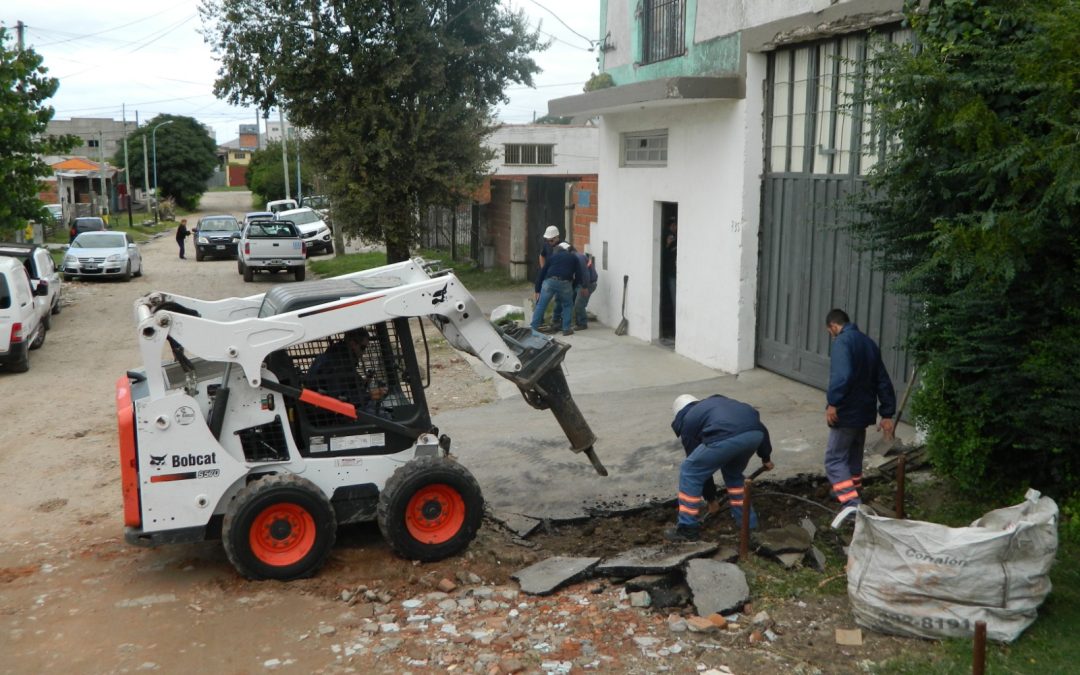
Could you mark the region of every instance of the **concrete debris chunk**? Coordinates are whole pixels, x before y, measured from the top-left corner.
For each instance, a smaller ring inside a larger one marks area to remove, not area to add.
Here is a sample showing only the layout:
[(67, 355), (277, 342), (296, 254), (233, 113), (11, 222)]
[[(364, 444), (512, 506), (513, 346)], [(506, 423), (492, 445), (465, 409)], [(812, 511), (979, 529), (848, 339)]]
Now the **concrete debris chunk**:
[(708, 619), (701, 616), (693, 616), (686, 619), (687, 626), (690, 632), (699, 633), (711, 632), (718, 630), (718, 626)]
[(576, 557), (556, 556), (536, 563), (512, 574), (510, 577), (517, 580), (523, 592), (535, 595), (548, 595), (563, 586), (588, 577), (600, 561), (598, 557)]
[(503, 511), (497, 511), (492, 514), (493, 518), (513, 532), (522, 539), (526, 538), (531, 534), (542, 524), (541, 520), (520, 514)]
[(712, 554), (718, 547), (717, 543), (705, 542), (683, 542), (685, 543), (656, 545), (641, 547), (622, 552), (611, 558), (605, 560), (596, 568), (599, 574), (615, 577), (635, 577), (640, 575), (659, 574), (674, 571), (688, 560)]
[(808, 518), (803, 517), (799, 524), (806, 531), (810, 537), (811, 541), (815, 538), (817, 529), (813, 522), (808, 519)]
[(750, 590), (744, 573), (735, 564), (703, 559), (695, 559), (687, 564), (686, 579), (692, 593), (694, 605), (699, 615), (706, 616), (715, 613), (723, 615), (741, 609), (750, 596)]
[(776, 558), (786, 569), (791, 569), (799, 565), (807, 554), (802, 552), (791, 552), (789, 553), (782, 553), (777, 555)]
[(818, 572), (824, 573), (826, 568), (826, 559), (824, 555), (816, 546), (812, 546), (807, 552), (804, 559), (806, 565)]
[(648, 607), (652, 604), (650, 594), (645, 591), (637, 591), (629, 594), (630, 603), (632, 607), (642, 607), (640, 608)]
[(664, 575), (642, 575), (628, 580), (625, 585), (628, 591), (644, 591), (648, 593), (651, 601), (651, 606), (659, 608), (680, 607), (684, 606), (690, 601), (690, 592), (688, 587), (682, 582), (681, 575), (672, 574)]
[(758, 625), (763, 625), (768, 623), (771, 619), (770, 615), (765, 611), (760, 611), (755, 614), (752, 620), (753, 624)]
[(667, 621), (668, 627), (671, 632), (685, 632), (688, 628), (686, 620), (682, 617), (676, 614), (668, 615)]
[(797, 524), (789, 524), (781, 528), (771, 529), (760, 532), (753, 536), (753, 540), (758, 552), (765, 555), (778, 556), (783, 553), (805, 553), (812, 546), (812, 540), (807, 531)]
[(443, 578), (438, 582), (437, 586), (438, 590), (447, 593), (453, 592), (457, 587), (457, 585), (449, 579)]
[(861, 646), (863, 643), (861, 629), (847, 629), (837, 628), (835, 631), (835, 640), (838, 645), (847, 646)]

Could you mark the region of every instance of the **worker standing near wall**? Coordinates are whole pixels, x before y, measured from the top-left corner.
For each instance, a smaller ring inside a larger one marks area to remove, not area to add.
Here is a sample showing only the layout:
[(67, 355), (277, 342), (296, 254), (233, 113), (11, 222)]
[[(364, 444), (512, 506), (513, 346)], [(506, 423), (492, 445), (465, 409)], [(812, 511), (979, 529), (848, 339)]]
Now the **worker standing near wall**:
[(562, 242), (556, 248), (554, 253), (548, 258), (535, 283), (535, 296), (536, 304), (531, 323), (532, 330), (539, 330), (547, 306), (554, 297), (560, 301), (552, 320), (553, 322), (561, 320), (563, 336), (573, 335), (572, 319), (573, 309), (573, 284), (580, 283), (579, 274), (579, 261), (569, 250), (570, 244)]
[(893, 416), (896, 411), (895, 391), (881, 358), (879, 347), (873, 340), (860, 331), (843, 310), (833, 308), (826, 316), (826, 328), (834, 340), (831, 351), (829, 387), (827, 393), (826, 422), (830, 429), (825, 456), (825, 471), (834, 495), (843, 506), (854, 506), (861, 503), (862, 473), (866, 428), (877, 421), (875, 403), (882, 419), (879, 426), (886, 440), (891, 440), (894, 433)]
[[(737, 523), (741, 522), (745, 481), (744, 471), (754, 453), (760, 457), (766, 470), (774, 468), (771, 459), (772, 448), (767, 428), (762, 424), (757, 410), (745, 403), (718, 394), (700, 401), (688, 393), (676, 398), (673, 404), (674, 419), (671, 426), (689, 454), (680, 469), (678, 502), (679, 506), (677, 525), (663, 534), (670, 541), (696, 541), (700, 539), (706, 504), (702, 494), (705, 482), (717, 471), (721, 472), (727, 489), (732, 516)], [(757, 515), (751, 507), (750, 528), (757, 529)]]

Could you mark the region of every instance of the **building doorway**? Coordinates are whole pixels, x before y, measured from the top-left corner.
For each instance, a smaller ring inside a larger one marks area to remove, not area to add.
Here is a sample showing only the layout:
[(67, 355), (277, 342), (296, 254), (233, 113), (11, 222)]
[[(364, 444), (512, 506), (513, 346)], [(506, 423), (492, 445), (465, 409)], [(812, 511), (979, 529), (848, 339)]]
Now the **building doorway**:
[(674, 347), (676, 334), (677, 278), (678, 209), (678, 204), (674, 202), (660, 202), (659, 216), (660, 272), (659, 277), (660, 319), (659, 341), (663, 344)]

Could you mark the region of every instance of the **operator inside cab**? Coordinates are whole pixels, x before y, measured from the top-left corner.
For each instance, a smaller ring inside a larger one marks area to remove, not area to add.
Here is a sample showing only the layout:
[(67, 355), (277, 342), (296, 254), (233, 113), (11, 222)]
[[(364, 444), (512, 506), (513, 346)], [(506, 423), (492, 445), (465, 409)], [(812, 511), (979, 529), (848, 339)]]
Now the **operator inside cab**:
[(364, 371), (364, 356), (371, 340), (366, 328), (359, 328), (345, 332), (341, 340), (331, 343), (323, 353), (314, 359), (305, 379), (308, 388), (353, 404), (358, 409), (373, 414), (378, 412), (378, 404), (386, 395), (387, 389), (384, 383), (373, 380), (374, 370)]

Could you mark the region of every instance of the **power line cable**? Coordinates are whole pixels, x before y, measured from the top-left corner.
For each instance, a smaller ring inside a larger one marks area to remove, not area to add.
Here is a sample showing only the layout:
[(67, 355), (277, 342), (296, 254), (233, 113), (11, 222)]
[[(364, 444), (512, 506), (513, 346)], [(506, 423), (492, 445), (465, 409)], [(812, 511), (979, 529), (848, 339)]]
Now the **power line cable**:
[(557, 14), (536, 0), (528, 0), (550, 14), (560, 23), (575, 35), (587, 41), (592, 46), (598, 41), (587, 37), (576, 31)]
[[(71, 37), (66, 39), (44, 44), (37, 46), (42, 47), (65, 43), (96, 36), (122, 29), (157, 17), (173, 10), (179, 7), (188, 5), (188, 2), (180, 2), (166, 9), (151, 15), (120, 25), (101, 30), (93, 33), (84, 34), (68, 33)], [(59, 30), (55, 32), (62, 34)]]

